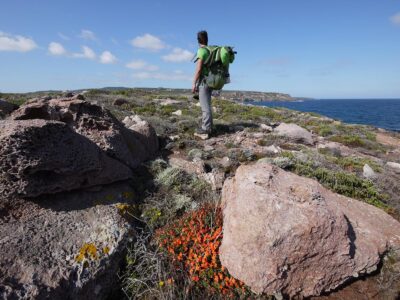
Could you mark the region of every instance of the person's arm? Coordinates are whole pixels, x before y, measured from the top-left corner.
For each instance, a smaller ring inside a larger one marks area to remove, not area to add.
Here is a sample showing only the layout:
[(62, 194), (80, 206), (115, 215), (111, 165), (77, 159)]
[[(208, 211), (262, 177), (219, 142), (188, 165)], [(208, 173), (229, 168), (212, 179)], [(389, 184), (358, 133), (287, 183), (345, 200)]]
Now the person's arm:
[(197, 85), (201, 75), (202, 67), (202, 59), (198, 59), (196, 66), (193, 82), (192, 87), (192, 93), (196, 93), (197, 91)]

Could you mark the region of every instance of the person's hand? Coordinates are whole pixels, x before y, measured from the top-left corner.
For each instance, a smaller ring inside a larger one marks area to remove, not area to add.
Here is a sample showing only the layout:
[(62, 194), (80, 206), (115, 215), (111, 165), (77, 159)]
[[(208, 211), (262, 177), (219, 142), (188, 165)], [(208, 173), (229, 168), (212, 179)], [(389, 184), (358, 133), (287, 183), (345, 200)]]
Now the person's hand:
[(198, 90), (196, 84), (193, 84), (192, 87), (192, 92), (193, 94), (197, 93)]

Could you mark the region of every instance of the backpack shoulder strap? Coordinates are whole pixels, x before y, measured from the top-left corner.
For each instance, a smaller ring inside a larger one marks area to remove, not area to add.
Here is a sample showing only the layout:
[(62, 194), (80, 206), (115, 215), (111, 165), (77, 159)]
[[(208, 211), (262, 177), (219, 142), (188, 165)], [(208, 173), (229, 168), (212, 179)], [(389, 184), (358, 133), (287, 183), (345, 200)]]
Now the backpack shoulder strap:
[[(196, 53), (191, 60), (192, 61), (195, 63), (200, 59), (197, 57), (197, 53)], [(206, 47), (201, 47), (207, 50), (210, 55), (211, 50), (212, 51), (209, 46), (204, 46)], [(204, 62), (203, 63), (204, 65)]]
[(206, 48), (208, 49), (209, 53), (209, 55), (207, 59), (205, 60), (204, 65), (208, 67), (215, 63), (218, 59), (220, 54), (220, 51), (221, 47), (217, 46), (207, 46)]

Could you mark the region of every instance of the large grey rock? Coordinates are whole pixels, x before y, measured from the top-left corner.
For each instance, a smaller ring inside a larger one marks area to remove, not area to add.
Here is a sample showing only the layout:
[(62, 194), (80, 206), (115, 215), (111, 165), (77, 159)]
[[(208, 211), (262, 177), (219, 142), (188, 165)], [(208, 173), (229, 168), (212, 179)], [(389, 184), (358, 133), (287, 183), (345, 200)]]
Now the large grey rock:
[(136, 139), (140, 141), (144, 147), (147, 155), (146, 159), (153, 156), (157, 152), (159, 147), (159, 143), (157, 135), (155, 130), (147, 121), (143, 120), (137, 115), (132, 115), (124, 118), (123, 122), (126, 127), (130, 131), (124, 131), (127, 140), (129, 140), (131, 135)]
[(60, 122), (35, 119), (34, 120), (0, 121), (0, 195), (7, 196), (14, 194), (26, 197), (33, 197), (48, 193), (54, 193), (109, 183), (130, 178), (132, 174), (130, 169), (125, 165), (109, 156), (93, 142), (72, 130), (67, 124)]
[(295, 124), (291, 123), (289, 124), (285, 123), (281, 123), (279, 126), (274, 129), (274, 133), (285, 136), (293, 140), (305, 143), (306, 144), (312, 144), (314, 143), (312, 135), (309, 131)]
[(142, 144), (148, 139), (141, 134), (128, 129), (120, 122), (107, 110), (95, 104), (79, 99), (75, 96), (71, 98), (43, 99), (35, 99), (22, 106), (17, 110), (12, 113), (11, 118), (14, 120), (39, 119), (60, 121), (66, 123), (78, 133), (84, 136), (94, 142), (110, 156), (131, 167), (136, 167), (143, 161), (150, 158), (157, 149), (150, 151)]
[(221, 262), (233, 276), (241, 280), (257, 293), (278, 294), (301, 298), (319, 294), (336, 288), (345, 282), (359, 276), (376, 270), (382, 255), (392, 247), (398, 249), (400, 245), (400, 224), (383, 211), (362, 202), (336, 194), (324, 188), (316, 181), (298, 176), (266, 163), (259, 163), (239, 167), (234, 178), (225, 182), (222, 195), (223, 216), (223, 239), (220, 251)]
[(126, 246), (134, 234), (125, 218), (126, 204), (132, 203), (134, 199), (134, 193), (132, 187), (126, 183), (114, 183), (97, 192), (81, 191), (45, 196), (29, 201), (18, 199), (14, 201), (20, 204), (11, 207), (0, 209), (0, 299), (105, 299), (113, 290), (118, 289), (118, 275), (119, 267), (125, 258)]

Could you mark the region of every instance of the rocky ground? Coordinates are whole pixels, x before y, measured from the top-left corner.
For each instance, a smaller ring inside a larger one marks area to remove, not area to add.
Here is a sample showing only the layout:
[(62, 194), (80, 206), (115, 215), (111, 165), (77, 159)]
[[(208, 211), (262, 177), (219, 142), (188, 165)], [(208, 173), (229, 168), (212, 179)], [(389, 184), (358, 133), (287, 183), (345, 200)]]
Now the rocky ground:
[[(12, 145), (1, 153), (1, 231), (0, 294), (5, 298), (59, 296), (61, 290), (68, 290), (68, 297), (83, 298), (94, 293), (100, 298), (105, 298), (111, 293), (117, 298), (214, 298), (234, 297), (340, 299), (396, 299), (400, 292), (400, 239), (399, 234), (400, 206), (400, 135), (373, 127), (347, 124), (322, 116), (288, 110), (248, 106), (217, 98), (213, 100), (215, 134), (210, 139), (202, 140), (194, 137), (193, 133), (199, 122), (201, 112), (198, 102), (189, 96), (165, 90), (136, 90), (90, 90), (80, 99), (62, 96), (68, 101), (49, 100), (62, 95), (53, 94), (45, 100), (36, 100), (14, 112), (15, 107), (9, 105), (0, 112), (5, 121), (0, 121), (2, 145)], [(215, 240), (221, 239), (221, 255), (211, 269), (204, 263), (198, 268), (208, 268), (212, 280), (198, 270), (190, 275), (185, 273), (185, 263), (177, 272), (173, 256), (182, 249), (158, 247), (157, 230), (168, 228), (192, 212), (196, 212), (206, 203), (218, 206), (223, 197), (223, 236), (216, 235)], [(71, 159), (66, 163), (43, 146), (32, 148), (21, 134), (28, 126), (36, 140), (54, 133), (54, 138), (45, 140), (56, 149), (68, 149)], [(220, 274), (228, 278), (232, 275), (241, 282), (228, 281), (220, 290), (228, 294), (219, 294)], [(118, 271), (124, 294), (116, 292), (106, 282), (116, 282)], [(20, 105), (26, 100), (14, 95), (2, 95), (7, 102)], [(35, 155), (46, 153), (47, 161), (36, 161), (22, 149), (31, 149)], [(36, 103), (48, 102), (46, 109)], [(152, 137), (157, 133), (159, 146)], [(96, 104), (108, 110), (96, 109)], [(7, 178), (13, 173), (14, 181)]]

